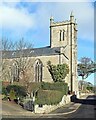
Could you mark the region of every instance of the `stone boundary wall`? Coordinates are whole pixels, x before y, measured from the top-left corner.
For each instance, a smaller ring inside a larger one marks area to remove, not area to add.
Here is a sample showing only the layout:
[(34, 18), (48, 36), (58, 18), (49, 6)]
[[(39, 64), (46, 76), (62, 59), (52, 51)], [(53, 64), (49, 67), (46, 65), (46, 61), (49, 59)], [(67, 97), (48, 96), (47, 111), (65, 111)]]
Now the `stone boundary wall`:
[(67, 104), (71, 102), (70, 97), (72, 96), (70, 95), (64, 95), (62, 98), (61, 102), (59, 104), (55, 105), (44, 105), (41, 107), (38, 106), (40, 105), (35, 105), (35, 113), (42, 113), (40, 114), (48, 113), (54, 110)]
[(84, 96), (94, 95), (94, 93), (80, 93), (80, 98)]

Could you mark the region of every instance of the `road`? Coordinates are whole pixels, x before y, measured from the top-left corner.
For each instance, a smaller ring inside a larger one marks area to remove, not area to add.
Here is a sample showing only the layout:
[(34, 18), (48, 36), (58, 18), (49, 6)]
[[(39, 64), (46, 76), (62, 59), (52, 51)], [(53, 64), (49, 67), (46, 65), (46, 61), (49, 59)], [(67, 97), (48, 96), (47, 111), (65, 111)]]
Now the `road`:
[(72, 106), (68, 105), (70, 106), (67, 105), (68, 108), (71, 109), (75, 109), (73, 108), (77, 106), (75, 105), (79, 105), (80, 106), (76, 111), (69, 114), (63, 114), (66, 113), (65, 107), (63, 107), (54, 111), (49, 114), (40, 115), (36, 114), (34, 116), (34, 112), (33, 114), (29, 111), (27, 111), (23, 109), (19, 106), (13, 103), (3, 102), (2, 106), (3, 110), (2, 112), (4, 117), (11, 115), (13, 116), (11, 117), (16, 117), (16, 113), (17, 114), (23, 118), (25, 117), (28, 118), (26, 117), (31, 118), (96, 118), (96, 96), (92, 95), (91, 95), (86, 98), (88, 99), (78, 99), (76, 100), (74, 105)]
[[(79, 100), (75, 101), (77, 105), (77, 103), (81, 104), (80, 107), (75, 111), (77, 112), (73, 112), (69, 114), (63, 114), (64, 112), (63, 108), (61, 111), (61, 109), (57, 110), (56, 109), (53, 113), (52, 111), (52, 114), (58, 114), (56, 115), (45, 116), (45, 117), (50, 118), (96, 118), (96, 96), (92, 95), (91, 95), (86, 98), (88, 99), (77, 99)], [(62, 113), (60, 115), (57, 113)], [(43, 115), (42, 117), (44, 117)]]
[(70, 118), (96, 118), (96, 96), (89, 96), (86, 100), (82, 99), (84, 100), (79, 100), (77, 101), (81, 103), (81, 104), (80, 108), (74, 113), (67, 116)]

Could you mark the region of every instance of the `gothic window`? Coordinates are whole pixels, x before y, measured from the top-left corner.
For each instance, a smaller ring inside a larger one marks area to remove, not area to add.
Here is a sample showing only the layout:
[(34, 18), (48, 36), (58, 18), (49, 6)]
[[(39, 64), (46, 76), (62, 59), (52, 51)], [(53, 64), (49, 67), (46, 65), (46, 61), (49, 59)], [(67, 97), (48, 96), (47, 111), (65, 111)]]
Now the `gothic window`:
[(60, 41), (63, 40), (64, 42), (65, 34), (65, 30), (60, 30)]
[(62, 38), (62, 31), (60, 29), (60, 42)]
[(35, 82), (41, 82), (42, 80), (42, 62), (39, 60), (38, 59), (35, 63)]
[(12, 66), (11, 77), (12, 75), (12, 82), (17, 81), (19, 81), (19, 71), (17, 63), (13, 63)]
[(64, 33), (65, 35), (64, 31), (65, 32), (63, 29), (63, 41), (65, 36)]

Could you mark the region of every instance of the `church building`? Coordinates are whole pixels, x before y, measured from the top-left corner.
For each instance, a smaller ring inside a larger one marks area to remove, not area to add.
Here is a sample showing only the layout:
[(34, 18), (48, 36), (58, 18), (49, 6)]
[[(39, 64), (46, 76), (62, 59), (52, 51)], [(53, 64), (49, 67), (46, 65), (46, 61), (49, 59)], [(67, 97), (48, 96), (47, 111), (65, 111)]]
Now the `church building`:
[[(30, 77), (28, 80), (31, 82), (43, 82), (41, 81), (48, 82), (53, 82), (50, 72), (48, 71), (47, 62), (50, 61), (51, 61), (51, 63), (55, 65), (60, 64), (66, 63), (69, 67), (69, 75), (68, 73), (65, 79), (64, 79), (67, 84), (68, 82), (69, 90), (72, 91), (78, 91), (78, 87), (77, 72), (77, 24), (73, 14), (71, 12), (70, 18), (69, 20), (60, 22), (55, 22), (53, 17), (50, 18), (50, 46), (45, 47), (41, 48), (24, 49), (23, 52), (24, 52), (24, 56), (23, 57), (30, 59), (31, 67), (31, 69), (29, 66), (29, 71), (28, 73)], [(7, 64), (7, 68), (8, 69), (10, 70), (9, 74), (11, 75), (10, 79), (7, 77), (3, 78), (6, 80), (13, 82), (17, 79), (18, 73), (18, 64), (15, 59), (19, 59), (21, 54), (19, 50), (17, 51), (3, 51), (2, 56), (3, 60), (7, 61), (7, 63), (8, 63), (9, 60), (9, 64)], [(20, 77), (22, 78), (22, 73)], [(15, 70), (13, 68), (14, 66)]]

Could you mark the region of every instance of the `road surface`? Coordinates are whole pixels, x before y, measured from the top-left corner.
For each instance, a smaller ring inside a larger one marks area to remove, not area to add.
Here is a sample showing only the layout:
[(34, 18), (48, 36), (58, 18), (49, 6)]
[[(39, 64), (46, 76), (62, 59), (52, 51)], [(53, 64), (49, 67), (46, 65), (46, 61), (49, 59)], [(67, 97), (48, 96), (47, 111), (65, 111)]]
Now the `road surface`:
[(29, 117), (27, 118), (96, 118), (96, 97), (95, 95), (91, 95), (86, 98), (88, 99), (78, 99), (76, 100), (74, 105), (72, 106), (73, 105), (69, 106), (71, 105), (68, 106), (67, 104), (67, 108), (70, 110), (73, 110), (76, 105), (80, 105), (79, 106), (78, 110), (77, 108), (76, 111), (69, 114), (63, 114), (69, 111), (67, 110), (66, 112), (65, 107), (60, 108), (54, 111), (49, 114), (40, 115), (32, 113), (29, 111), (24, 110), (23, 108), (13, 103), (7, 102), (3, 102), (2, 105), (3, 110), (2, 108), (3, 117), (16, 117), (16, 114), (20, 116), (19, 117), (25, 118)]
[[(69, 114), (62, 114), (65, 112), (64, 109), (59, 109), (58, 111), (58, 109), (52, 112), (52, 114), (58, 114), (56, 115), (52, 115), (46, 116), (44, 117), (50, 118), (96, 118), (96, 96), (92, 95), (91, 95), (86, 98), (88, 99), (79, 99), (75, 101), (76, 105), (77, 103), (82, 105), (80, 105), (80, 107), (75, 111), (77, 112), (73, 112)], [(73, 108), (69, 106), (69, 109), (73, 109)], [(57, 113), (62, 113), (60, 115)], [(45, 116), (41, 116), (43, 117)]]

